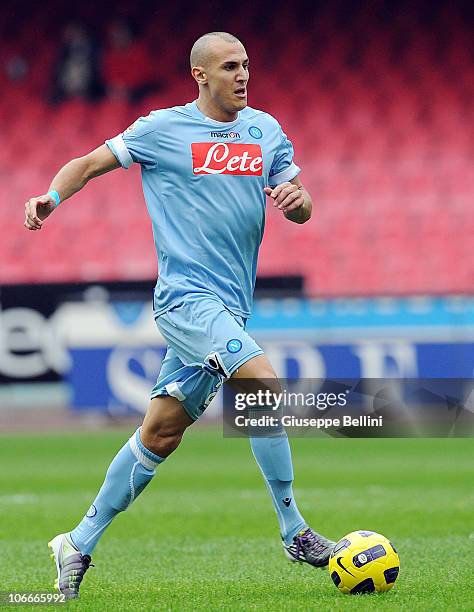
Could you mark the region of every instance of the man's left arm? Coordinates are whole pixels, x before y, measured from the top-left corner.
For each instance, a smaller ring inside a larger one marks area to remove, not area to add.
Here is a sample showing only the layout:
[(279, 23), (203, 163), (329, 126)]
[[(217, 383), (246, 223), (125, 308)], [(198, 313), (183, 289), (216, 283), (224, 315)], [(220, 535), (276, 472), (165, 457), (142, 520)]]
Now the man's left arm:
[(312, 201), (311, 197), (304, 187), (298, 175), (290, 181), (282, 183), (273, 188), (269, 187), (264, 188), (265, 193), (274, 200), (274, 206), (281, 210), (287, 219), (293, 222), (300, 224), (304, 223), (310, 219), (312, 212)]

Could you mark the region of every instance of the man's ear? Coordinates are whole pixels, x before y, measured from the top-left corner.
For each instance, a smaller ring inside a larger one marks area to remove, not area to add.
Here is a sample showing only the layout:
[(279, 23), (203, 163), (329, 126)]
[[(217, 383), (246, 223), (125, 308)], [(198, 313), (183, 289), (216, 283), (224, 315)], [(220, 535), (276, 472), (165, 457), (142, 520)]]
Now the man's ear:
[(193, 67), (191, 71), (193, 77), (196, 81), (197, 83), (201, 85), (207, 83), (207, 75), (204, 68), (200, 66), (196, 66), (198, 67)]

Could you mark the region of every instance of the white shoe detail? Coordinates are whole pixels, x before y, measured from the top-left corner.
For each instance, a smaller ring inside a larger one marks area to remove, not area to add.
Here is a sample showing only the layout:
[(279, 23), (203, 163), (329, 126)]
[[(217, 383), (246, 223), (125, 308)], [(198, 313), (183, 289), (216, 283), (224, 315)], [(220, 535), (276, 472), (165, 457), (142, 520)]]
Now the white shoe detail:
[(67, 537), (67, 534), (59, 534), (50, 541), (47, 546), (52, 550), (51, 557), (55, 562), (57, 570), (57, 578), (55, 581), (54, 586), (60, 593), (59, 584), (61, 568), (61, 562), (71, 554), (76, 554), (80, 551), (71, 543)]

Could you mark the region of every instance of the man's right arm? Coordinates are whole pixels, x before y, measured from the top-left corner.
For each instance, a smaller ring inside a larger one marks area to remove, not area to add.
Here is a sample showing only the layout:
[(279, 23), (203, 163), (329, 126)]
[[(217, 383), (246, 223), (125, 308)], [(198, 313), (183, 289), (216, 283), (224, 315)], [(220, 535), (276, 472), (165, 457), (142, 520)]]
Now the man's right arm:
[[(119, 161), (105, 143), (87, 155), (72, 160), (63, 167), (54, 178), (49, 188), (49, 192), (56, 191), (62, 202), (84, 187), (89, 180), (120, 167)], [(44, 221), (56, 207), (56, 202), (53, 196), (45, 194), (38, 197), (31, 198), (25, 205), (25, 227), (30, 230), (37, 230), (41, 229)]]

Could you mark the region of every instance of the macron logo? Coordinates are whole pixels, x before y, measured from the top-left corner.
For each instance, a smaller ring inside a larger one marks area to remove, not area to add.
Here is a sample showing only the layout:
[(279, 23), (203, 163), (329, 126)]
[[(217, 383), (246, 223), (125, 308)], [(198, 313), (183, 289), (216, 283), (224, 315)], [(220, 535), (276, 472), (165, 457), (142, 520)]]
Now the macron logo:
[(260, 145), (255, 144), (221, 143), (191, 143), (192, 152), (193, 170), (194, 174), (217, 174), (250, 175), (261, 176), (263, 167), (262, 153)]
[(230, 133), (222, 132), (210, 132), (210, 136), (213, 138), (225, 139), (229, 139), (240, 138), (240, 134), (236, 132), (228, 132)]

